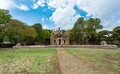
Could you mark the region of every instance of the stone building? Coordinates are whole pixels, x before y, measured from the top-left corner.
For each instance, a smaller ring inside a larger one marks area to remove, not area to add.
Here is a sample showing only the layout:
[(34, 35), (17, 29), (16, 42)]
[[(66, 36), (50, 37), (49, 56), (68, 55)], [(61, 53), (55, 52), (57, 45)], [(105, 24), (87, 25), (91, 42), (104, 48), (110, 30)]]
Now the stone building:
[(60, 28), (57, 30), (53, 30), (51, 34), (51, 45), (69, 45), (69, 37), (68, 33), (65, 33), (60, 30)]

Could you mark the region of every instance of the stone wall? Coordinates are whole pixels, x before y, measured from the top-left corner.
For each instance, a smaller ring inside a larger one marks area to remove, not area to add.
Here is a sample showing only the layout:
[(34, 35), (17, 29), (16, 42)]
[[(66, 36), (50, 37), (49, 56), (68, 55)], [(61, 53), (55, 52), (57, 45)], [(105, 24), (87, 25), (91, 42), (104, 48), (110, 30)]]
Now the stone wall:
[(59, 46), (53, 45), (49, 46), (45, 46), (48, 47), (57, 47), (70, 48), (92, 48), (105, 49), (117, 49), (117, 45), (63, 45), (61, 46), (57, 45)]
[(117, 45), (53, 45), (41, 46), (37, 45), (39, 46), (19, 46), (21, 47), (14, 46), (14, 48), (20, 48), (18, 49), (27, 48), (91, 48), (104, 49), (117, 49)]

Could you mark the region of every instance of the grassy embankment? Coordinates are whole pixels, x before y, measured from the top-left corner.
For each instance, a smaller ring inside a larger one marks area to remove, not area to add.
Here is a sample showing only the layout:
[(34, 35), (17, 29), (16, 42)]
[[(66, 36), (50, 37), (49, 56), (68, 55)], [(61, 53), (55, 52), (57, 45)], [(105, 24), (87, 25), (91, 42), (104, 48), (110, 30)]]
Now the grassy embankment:
[(56, 53), (56, 49), (52, 48), (48, 49), (41, 49), (39, 50), (35, 49), (15, 50), (6, 50), (0, 51), (0, 74), (57, 74), (58, 71), (56, 67), (57, 67)]
[(98, 50), (94, 49), (90, 50), (92, 49), (75, 49), (69, 48), (65, 50), (69, 51), (68, 52), (76, 56), (82, 60), (83, 62), (87, 63), (94, 68), (97, 73), (100, 74), (120, 74), (120, 49), (116, 50), (111, 50), (97, 49)]

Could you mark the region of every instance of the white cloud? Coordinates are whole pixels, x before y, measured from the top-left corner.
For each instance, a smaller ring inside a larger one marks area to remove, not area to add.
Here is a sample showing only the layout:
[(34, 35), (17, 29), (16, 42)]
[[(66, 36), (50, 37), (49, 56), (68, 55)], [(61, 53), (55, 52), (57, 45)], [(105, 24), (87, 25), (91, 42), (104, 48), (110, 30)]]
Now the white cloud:
[(38, 0), (35, 2), (34, 0), (33, 8), (36, 9), (40, 6), (42, 7), (46, 5), (44, 4), (47, 3), (49, 7), (55, 8), (60, 7), (65, 7), (67, 3), (67, 0)]
[(32, 7), (33, 9), (37, 9), (39, 6), (44, 7), (45, 6), (44, 2), (45, 4), (45, 0), (38, 0), (37, 2), (33, 1), (35, 2)]
[(0, 0), (0, 8), (3, 9), (10, 9), (16, 6), (15, 5), (15, 4), (13, 0)]
[(50, 18), (55, 24), (57, 27), (62, 27), (60, 28), (65, 29), (72, 28), (74, 23), (77, 19), (78, 17), (79, 19), (80, 15), (75, 15), (76, 13), (75, 9), (74, 11), (75, 0), (68, 1), (66, 0), (67, 1), (63, 0), (62, 1), (60, 0), (60, 2), (58, 1), (55, 2), (59, 4), (57, 5), (53, 6), (55, 5), (49, 7), (56, 8), (56, 10)]
[(49, 29), (47, 25), (43, 25), (43, 29)]
[(40, 20), (44, 23), (45, 22), (45, 18), (44, 17)]
[(55, 24), (55, 25), (63, 27), (65, 27), (66, 29), (67, 25), (72, 27), (77, 18), (81, 17), (79, 16), (81, 15), (75, 15), (76, 11), (74, 10), (74, 6), (76, 5), (81, 9), (87, 12), (88, 13), (87, 16), (90, 16), (91, 15), (96, 18), (100, 18), (105, 29), (112, 29), (116, 26), (119, 26), (120, 25), (119, 21), (120, 19), (119, 15), (120, 17), (120, 10), (119, 3), (120, 5), (120, 0), (96, 0), (98, 1), (92, 0), (38, 0), (38, 6), (44, 6), (44, 3), (47, 3), (49, 7), (49, 8), (53, 8), (57, 9), (55, 11), (50, 18)]
[(32, 7), (33, 9), (37, 9), (39, 6), (36, 4), (35, 3)]
[[(75, 11), (71, 5), (66, 6), (65, 8), (62, 8), (60, 7), (56, 9), (56, 10), (50, 18), (55, 24), (57, 27), (61, 27), (62, 29), (68, 29), (68, 28), (71, 28), (73, 26), (74, 22), (77, 20), (78, 17), (81, 17), (79, 15), (75, 15), (76, 12)], [(74, 15), (75, 15), (75, 16)]]
[(23, 4), (16, 4), (14, 0), (0, 0), (0, 8), (3, 9), (7, 9), (8, 10), (14, 8), (19, 8), (21, 10), (25, 10), (25, 11), (29, 10), (29, 7)]
[(68, 0), (58, 0), (60, 1), (56, 0), (48, 0), (48, 2), (47, 2), (49, 7), (55, 8), (62, 7), (62, 8), (66, 7), (66, 6), (68, 2)]
[[(74, 11), (74, 6), (76, 2), (75, 0), (41, 0), (43, 1), (39, 0), (35, 3), (34, 4), (33, 8), (34, 6), (34, 8), (38, 8), (38, 6), (42, 6), (40, 7), (44, 6), (44, 3), (47, 3), (50, 9), (51, 8), (55, 8), (56, 10), (55, 11), (50, 18), (51, 21), (53, 21), (57, 28), (58, 27), (62, 27), (60, 28), (65, 29), (72, 28), (74, 23), (80, 16), (81, 15), (75, 15), (76, 13), (75, 9)], [(35, 7), (36, 3), (38, 5)], [(39, 1), (39, 5), (38, 3)]]
[(95, 17), (96, 19), (96, 17), (101, 19), (102, 23), (102, 25), (103, 25), (105, 29), (110, 29), (108, 30), (112, 29), (117, 26), (120, 25), (118, 21), (120, 20), (120, 16), (119, 18), (120, 14), (120, 7), (119, 9), (120, 0), (109, 0), (111, 1), (107, 0), (96, 0), (98, 1), (90, 0), (77, 0), (77, 3), (76, 3), (79, 7), (80, 8), (84, 10), (89, 14), (87, 15), (93, 15), (93, 17)]
[(20, 5), (15, 6), (21, 10), (28, 11), (29, 9), (29, 7), (23, 4), (18, 4)]
[(46, 23), (44, 22), (49, 21), (49, 18), (42, 17), (41, 19), (42, 23)]
[[(64, 29), (72, 28), (74, 23), (81, 15), (76, 15), (76, 11), (74, 10), (74, 6), (76, 5), (81, 9), (87, 12), (88, 13), (87, 16), (92, 15), (96, 18), (100, 18), (105, 29), (112, 29), (117, 26), (120, 26), (120, 10), (119, 3), (120, 5), (120, 0), (95, 0), (97, 1), (93, 0), (32, 0), (33, 4), (34, 3), (32, 7), (33, 9), (37, 9), (39, 6), (43, 7), (45, 6), (45, 2), (49, 7), (50, 8), (55, 8), (55, 10), (50, 18), (52, 22), (53, 21), (57, 27), (62, 27)], [(20, 10), (25, 10), (25, 11), (29, 10), (29, 7), (23, 4), (17, 4), (16, 5), (15, 0), (0, 0), (0, 8), (6, 9), (17, 8), (22, 9)]]

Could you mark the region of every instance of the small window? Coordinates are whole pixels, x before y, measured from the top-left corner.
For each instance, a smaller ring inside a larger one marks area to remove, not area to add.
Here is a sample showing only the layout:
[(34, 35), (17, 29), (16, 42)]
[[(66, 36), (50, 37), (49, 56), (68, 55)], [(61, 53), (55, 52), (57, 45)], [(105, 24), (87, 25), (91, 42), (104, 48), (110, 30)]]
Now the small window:
[(56, 40), (54, 40), (54, 44), (56, 44)]
[(65, 39), (64, 41), (64, 45), (66, 43)]

